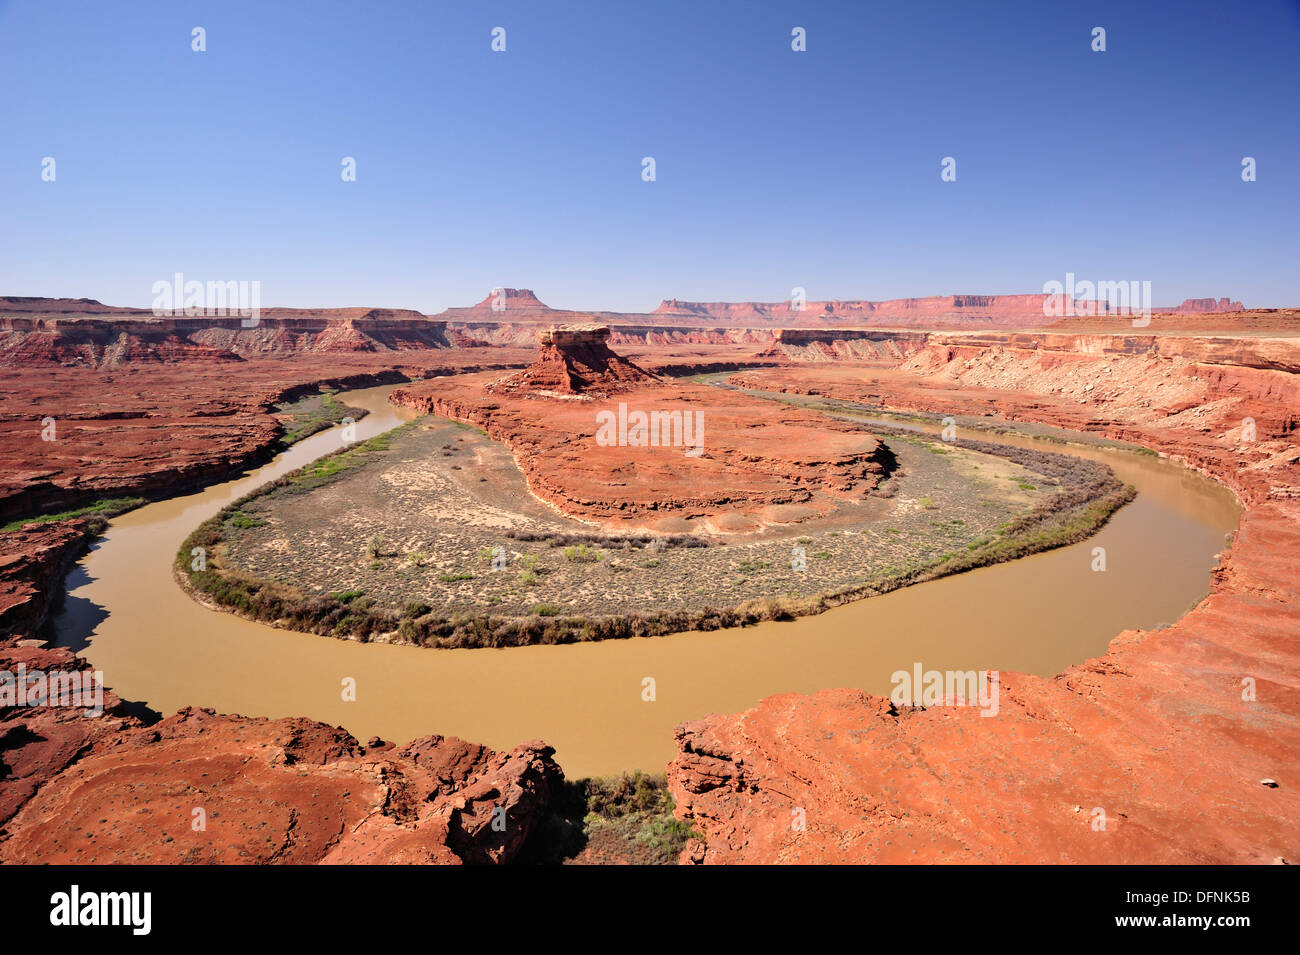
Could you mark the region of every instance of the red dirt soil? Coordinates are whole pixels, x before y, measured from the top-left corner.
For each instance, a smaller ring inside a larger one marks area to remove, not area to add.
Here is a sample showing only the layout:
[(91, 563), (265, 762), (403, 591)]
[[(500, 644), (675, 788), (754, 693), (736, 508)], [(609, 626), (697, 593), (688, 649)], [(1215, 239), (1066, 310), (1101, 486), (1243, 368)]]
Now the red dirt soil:
[[(1300, 855), (1300, 449), (1295, 441), (1298, 343), (1149, 342), (1136, 354), (1123, 342), (1077, 338), (1071, 351), (1039, 340), (977, 346), (935, 337), (900, 367), (844, 363), (749, 372), (733, 379), (753, 386), (863, 400), (896, 408), (1032, 420), (1138, 442), (1188, 462), (1233, 486), (1247, 507), (1234, 543), (1214, 576), (1212, 594), (1176, 625), (1156, 632), (1122, 632), (1106, 654), (1049, 679), (1002, 672), (1000, 713), (988, 719), (971, 707), (895, 708), (888, 700), (848, 689), (772, 697), (744, 714), (710, 717), (678, 727), (678, 755), (668, 770), (679, 813), (706, 836), (682, 855), (689, 862), (883, 862), (1268, 863)], [(1243, 442), (1243, 418), (1256, 418), (1257, 439)], [(1245, 678), (1254, 680), (1257, 699), (1242, 700)], [(795, 810), (803, 810), (807, 830), (792, 827)], [(1105, 812), (1105, 830), (1093, 828), (1097, 807)]]
[[(776, 520), (779, 505), (801, 503), (808, 516), (825, 514), (841, 499), (862, 499), (885, 474), (884, 447), (879, 440), (857, 428), (811, 413), (709, 386), (657, 380), (605, 347), (605, 328), (579, 332), (542, 332), (539, 358), (524, 372), (498, 379), (490, 373), (427, 380), (394, 390), (391, 400), (424, 413), (432, 412), (472, 424), (510, 447), (533, 493), (569, 516), (610, 526), (677, 532), (689, 530), (716, 534), (755, 531)], [(600, 415), (618, 419), (621, 405), (629, 422), (635, 413), (665, 412), (696, 423), (691, 440), (679, 446), (601, 445)]]
[[(680, 810), (708, 839), (685, 853), (691, 861), (1271, 861), (1300, 855), (1300, 654), (1300, 477), (1295, 432), (1299, 366), (1294, 341), (1276, 337), (1199, 338), (1117, 327), (1086, 334), (930, 333), (791, 335), (773, 351), (772, 329), (726, 328), (680, 315), (639, 315), (612, 329), (611, 340), (633, 362), (654, 373), (743, 369), (746, 384), (840, 395), (899, 409), (1004, 415), (1135, 440), (1183, 459), (1235, 488), (1248, 508), (1207, 600), (1172, 628), (1117, 636), (1109, 653), (1050, 680), (1002, 673), (1002, 713), (991, 720), (957, 707), (893, 713), (887, 702), (846, 689), (771, 698), (745, 714), (709, 717), (682, 727), (670, 777)], [(0, 861), (487, 861), (508, 859), (559, 773), (542, 743), (498, 755), (458, 740), (431, 737), (402, 747), (359, 745), (342, 731), (306, 720), (254, 720), (187, 710), (147, 727), (107, 692), (100, 720), (51, 707), (0, 707)], [(8, 516), (79, 505), (101, 496), (172, 493), (219, 479), (266, 454), (279, 435), (269, 405), (298, 388), (467, 372), (413, 385), (414, 400), (479, 417), (514, 447), (522, 468), (553, 473), (529, 460), (594, 450), (538, 442), (540, 415), (560, 416), (570, 434), (593, 434), (596, 401), (487, 397), (481, 386), (533, 361), (535, 325), (574, 317), (533, 306), (528, 322), (478, 326), (501, 343), (469, 348), (380, 349), (358, 352), (311, 352), (319, 337), (306, 331), (266, 358), (211, 355), (185, 331), (173, 350), (144, 335), (143, 345), (78, 353), (0, 348), (0, 459), (6, 463), (0, 501)], [(68, 564), (86, 544), (85, 522), (63, 522), (3, 536), (0, 558), (0, 669), (85, 667), (71, 651), (31, 645)], [(719, 457), (703, 494), (734, 481), (756, 493), (827, 495), (871, 477), (848, 447), (809, 453), (795, 440), (811, 422), (763, 407), (770, 438), (755, 459)], [(750, 448), (751, 397), (667, 382), (637, 386), (613, 402), (705, 401), (706, 442)], [(0, 303), (0, 314), (105, 317), (119, 310), (57, 300)], [(598, 495), (572, 493), (618, 462), (557, 487), (606, 520), (629, 495), (592, 480)], [(1243, 336), (1297, 331), (1296, 313), (1233, 313)], [(512, 840), (497, 844), (483, 825), (499, 804), (510, 813)], [(1193, 315), (1186, 327), (1231, 328), (1224, 316)], [(58, 421), (57, 448), (39, 440), (46, 415)], [(1241, 700), (1242, 677), (1256, 680), (1257, 702)], [(193, 830), (193, 808), (207, 808), (207, 832)], [(789, 828), (795, 807), (806, 811), (807, 832)], [(1098, 805), (1108, 814), (1104, 833), (1090, 827)], [(684, 495), (651, 493), (635, 509)], [(1246, 417), (1255, 419), (1256, 441), (1242, 441)], [(821, 462), (819, 479), (790, 482)]]
[[(0, 521), (79, 506), (103, 497), (174, 494), (220, 480), (268, 457), (284, 429), (269, 411), (277, 400), (320, 384), (347, 388), (398, 382), (413, 377), (522, 366), (532, 355), (524, 351), (503, 348), (490, 351), (449, 349), (352, 355), (303, 355), (236, 362), (128, 363), (113, 371), (56, 367), (0, 367), (0, 459), (6, 463), (0, 481)], [(45, 418), (54, 418), (55, 441), (42, 440)]]
[[(502, 754), (454, 738), (426, 737), (402, 747), (360, 745), (342, 730), (304, 719), (267, 721), (187, 709), (150, 727), (106, 691), (104, 717), (85, 719), (81, 708), (0, 705), (0, 862), (508, 862), (546, 809), (550, 787), (563, 777), (543, 743), (529, 743)], [(529, 354), (498, 347), (486, 362), (478, 351), (406, 351), (394, 356), (306, 356), (239, 362), (235, 388), (226, 362), (126, 363), (112, 372), (56, 367), (0, 368), (0, 413), (9, 425), (0, 436), (0, 455), (6, 463), (0, 505), (5, 517), (83, 505), (99, 497), (170, 494), (221, 479), (268, 456), (282, 429), (269, 410), (275, 401), (320, 384), (358, 387), (427, 374), (522, 366)], [(0, 536), (0, 671), (77, 671), (87, 665), (68, 649), (45, 649), (36, 637), (69, 566), (90, 542), (85, 519), (29, 526)], [(40, 440), (44, 416), (56, 418), (56, 441)], [(497, 807), (507, 814), (504, 834), (490, 827)], [(207, 812), (207, 830), (192, 829), (195, 807)]]

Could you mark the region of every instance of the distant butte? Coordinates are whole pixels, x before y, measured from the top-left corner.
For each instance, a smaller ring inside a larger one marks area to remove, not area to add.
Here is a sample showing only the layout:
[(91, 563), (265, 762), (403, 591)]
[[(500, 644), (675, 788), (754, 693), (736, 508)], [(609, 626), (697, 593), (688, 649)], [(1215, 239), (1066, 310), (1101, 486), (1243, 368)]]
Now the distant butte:
[(485, 386), (486, 392), (519, 396), (533, 394), (569, 397), (607, 395), (624, 391), (635, 385), (657, 381), (658, 377), (609, 349), (610, 328), (605, 325), (589, 323), (558, 326), (538, 331), (539, 356), (526, 369)]
[[(651, 312), (584, 311), (550, 307), (527, 288), (497, 287), (474, 305), (449, 307), (434, 315), (403, 309), (358, 307), (330, 308), (263, 307), (262, 322), (295, 320), (340, 326), (349, 320), (378, 321), (411, 329), (431, 322), (448, 331), (448, 341), (463, 347), (475, 347), (482, 343), (526, 345), (532, 342), (532, 327), (542, 324), (600, 323), (619, 327), (692, 328), (770, 330), (774, 328), (924, 328), (930, 330), (1024, 330), (1057, 326), (1075, 321), (1046, 314), (1044, 293), (998, 295), (964, 294), (874, 301), (864, 300), (808, 301), (799, 309), (790, 302), (697, 302), (666, 298)], [(147, 308), (109, 306), (92, 299), (0, 296), (0, 351), (13, 344), (6, 332), (80, 330), (68, 323), (96, 319), (108, 322), (148, 321), (155, 331), (178, 331), (186, 336), (209, 325), (221, 327), (223, 319), (177, 314), (159, 317)], [(1178, 306), (1153, 306), (1153, 314), (1200, 320), (1207, 315), (1229, 315), (1244, 311), (1242, 303), (1227, 297), (1186, 299)], [(271, 347), (259, 340), (251, 351), (284, 351), (287, 344), (279, 340)], [(1110, 323), (1130, 320), (1127, 316), (1100, 313), (1090, 319)], [(366, 350), (373, 346), (358, 339), (350, 348)], [(357, 338), (351, 329), (344, 329), (342, 338)], [(288, 350), (303, 350), (302, 345), (291, 344)], [(377, 348), (394, 347), (381, 341)]]
[(540, 301), (533, 290), (501, 287), (492, 290), (487, 297), (477, 304), (474, 308), (485, 308), (508, 311), (512, 309), (531, 309), (550, 310), (549, 306)]
[[(1143, 331), (1121, 316), (1069, 317), (1038, 333), (993, 328), (965, 296), (954, 328), (870, 328), (846, 306), (750, 322), (742, 305), (713, 308), (669, 301), (655, 316), (549, 310), (532, 294), (506, 291), (507, 311), (453, 309), (434, 319), (392, 309), (265, 309), (255, 329), (235, 318), (167, 317), (75, 299), (0, 298), (0, 461), (0, 520), (50, 516), (112, 497), (175, 497), (269, 459), (285, 432), (274, 405), (312, 391), (406, 381), (392, 403), (474, 424), (510, 449), (533, 494), (571, 516), (609, 529), (741, 535), (799, 514), (812, 521), (874, 488), (886, 472), (882, 442), (848, 423), (745, 393), (744, 387), (855, 401), (901, 413), (1003, 417), (1133, 442), (1217, 477), (1247, 508), (1212, 575), (1209, 596), (1166, 628), (1121, 633), (1106, 653), (1049, 678), (1002, 673), (1005, 709), (995, 721), (958, 707), (891, 713), (888, 701), (849, 688), (777, 697), (683, 724), (669, 776), (679, 815), (706, 839), (688, 845), (684, 861), (1267, 862), (1295, 858), (1298, 839), (1300, 633), (1300, 309), (1237, 309), (1233, 300), (1190, 300)], [(189, 808), (213, 798), (221, 836), (186, 861), (506, 861), (544, 814), (549, 787), (560, 779), (544, 744), (495, 751), (436, 735), (402, 746), (366, 743), (312, 720), (227, 717), (186, 709), (148, 727), (109, 693), (99, 721), (57, 707), (0, 707), (0, 862), (176, 861), (190, 847)], [(89, 667), (70, 648), (42, 646), (69, 567), (101, 531), (85, 517), (29, 524), (0, 536), (0, 670)], [(596, 413), (618, 404), (704, 413), (704, 454), (596, 443)], [(620, 360), (662, 375), (609, 399), (566, 401), (484, 393), (484, 386), (527, 368), (580, 396)], [(726, 370), (735, 372), (727, 390), (673, 377)], [(509, 840), (497, 842), (490, 821), (504, 794)], [(1092, 806), (1105, 806), (1112, 828), (1094, 833), (1087, 817)], [(791, 807), (807, 810), (807, 831), (791, 830)], [(57, 420), (57, 442), (39, 439), (45, 416)], [(1259, 677), (1259, 698), (1242, 698), (1245, 675)], [(216, 765), (239, 785), (214, 789)], [(591, 321), (609, 334), (557, 327)]]
[[(798, 309), (789, 301), (771, 303), (755, 302), (689, 302), (676, 299), (664, 299), (652, 314), (657, 317), (686, 317), (721, 324), (745, 324), (761, 327), (776, 325), (812, 327), (831, 327), (859, 326), (882, 327), (1025, 329), (1052, 325), (1061, 319), (1046, 314), (1044, 293), (989, 295), (969, 294), (874, 301), (858, 300), (807, 301)], [(1188, 299), (1176, 307), (1158, 306), (1151, 309), (1155, 313), (1180, 315), (1243, 310), (1242, 303), (1225, 298)]]
[(1243, 311), (1245, 306), (1239, 301), (1233, 301), (1224, 297), (1219, 299), (1209, 298), (1185, 299), (1179, 307), (1169, 310), (1176, 314), (1229, 312)]

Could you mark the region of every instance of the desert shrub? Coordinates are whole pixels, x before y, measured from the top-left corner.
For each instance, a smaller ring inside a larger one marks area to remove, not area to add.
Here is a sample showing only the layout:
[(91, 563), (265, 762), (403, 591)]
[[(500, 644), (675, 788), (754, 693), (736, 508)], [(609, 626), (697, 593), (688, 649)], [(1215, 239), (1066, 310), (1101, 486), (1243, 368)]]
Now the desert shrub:
[[(93, 531), (96, 523), (144, 504), (144, 498), (122, 498), (102, 499), (85, 506), (64, 511), (33, 515), (8, 522), (0, 527), (0, 533), (7, 533), (19, 530), (24, 526), (31, 523), (43, 524), (85, 517), (91, 519)], [(97, 523), (102, 529), (103, 523)]]
[(588, 563), (597, 562), (604, 559), (604, 554), (582, 542), (565, 548), (564, 555), (566, 560), (577, 563)]
[(647, 775), (639, 770), (631, 774), (624, 773), (616, 777), (585, 780), (588, 811), (608, 818), (616, 818), (636, 812), (661, 812), (672, 807), (672, 800), (664, 777)]
[(235, 511), (228, 519), (229, 523), (234, 527), (242, 529), (246, 529), (264, 526), (267, 522), (243, 511)]
[(542, 531), (532, 531), (524, 529), (512, 529), (505, 532), (508, 538), (527, 542), (540, 541), (553, 548), (584, 544), (612, 549), (630, 549), (641, 548), (656, 552), (672, 548), (696, 548), (709, 546), (709, 541), (689, 534), (627, 534), (617, 535), (593, 533)]

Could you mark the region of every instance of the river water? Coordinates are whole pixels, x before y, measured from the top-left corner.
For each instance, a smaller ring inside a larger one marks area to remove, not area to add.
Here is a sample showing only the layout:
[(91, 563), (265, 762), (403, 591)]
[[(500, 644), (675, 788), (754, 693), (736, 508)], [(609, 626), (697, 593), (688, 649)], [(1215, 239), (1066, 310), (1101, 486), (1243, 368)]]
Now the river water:
[[(532, 738), (550, 742), (570, 778), (639, 769), (660, 772), (674, 753), (673, 726), (684, 719), (743, 710), (772, 694), (848, 686), (886, 695), (895, 670), (1000, 669), (1048, 675), (1101, 653), (1120, 630), (1171, 624), (1208, 591), (1210, 570), (1241, 513), (1230, 491), (1169, 460), (1099, 448), (1070, 447), (1068, 452), (1106, 461), (1139, 492), (1096, 536), (1077, 545), (923, 584), (796, 620), (729, 630), (587, 644), (504, 649), (438, 650), (350, 642), (281, 630), (202, 607), (187, 596), (172, 579), (171, 563), (181, 542), (198, 524), (258, 485), (340, 447), (339, 431), (316, 434), (245, 477), (121, 515), (69, 576), (66, 605), (54, 621), (58, 642), (81, 652), (120, 696), (168, 714), (187, 704), (251, 716), (306, 716), (344, 727), (363, 741), (374, 734), (399, 743), (430, 733), (453, 735), (501, 749)], [(412, 416), (387, 403), (387, 386), (344, 393), (346, 403), (372, 412), (356, 424), (358, 438), (373, 436)], [(1092, 571), (1094, 546), (1106, 548), (1106, 572)], [(355, 679), (356, 700), (343, 700), (342, 684)], [(655, 680), (655, 700), (643, 700), (644, 678)]]

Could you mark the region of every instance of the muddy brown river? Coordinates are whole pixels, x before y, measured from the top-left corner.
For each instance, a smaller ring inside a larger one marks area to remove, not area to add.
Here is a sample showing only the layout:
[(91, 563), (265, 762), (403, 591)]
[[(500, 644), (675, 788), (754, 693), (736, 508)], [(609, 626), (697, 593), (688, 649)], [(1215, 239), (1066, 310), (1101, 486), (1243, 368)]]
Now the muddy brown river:
[[(205, 608), (189, 598), (172, 579), (171, 565), (181, 541), (202, 521), (255, 487), (341, 446), (338, 429), (317, 434), (240, 479), (121, 515), (69, 576), (66, 605), (54, 621), (58, 643), (79, 650), (118, 695), (168, 714), (187, 704), (253, 716), (306, 716), (345, 727), (363, 741), (374, 734), (399, 743), (427, 734), (454, 735), (502, 749), (533, 738), (549, 741), (570, 778), (638, 769), (660, 772), (674, 753), (673, 725), (712, 712), (738, 712), (773, 694), (849, 686), (888, 695), (892, 672), (902, 669), (1000, 669), (1050, 675), (1102, 652), (1119, 631), (1173, 622), (1209, 591), (1209, 574), (1241, 512), (1230, 491), (1167, 459), (1098, 448), (1041, 446), (1105, 461), (1139, 492), (1096, 536), (1077, 545), (931, 582), (839, 607), (817, 616), (730, 630), (585, 644), (502, 649), (444, 650), (357, 643), (278, 629)], [(345, 402), (372, 412), (356, 425), (359, 439), (385, 431), (412, 415), (386, 403), (391, 386), (344, 393)], [(1093, 572), (1093, 547), (1106, 548), (1106, 572)], [(653, 703), (641, 698), (646, 676), (657, 684)], [(356, 701), (343, 700), (342, 684), (355, 679)]]

